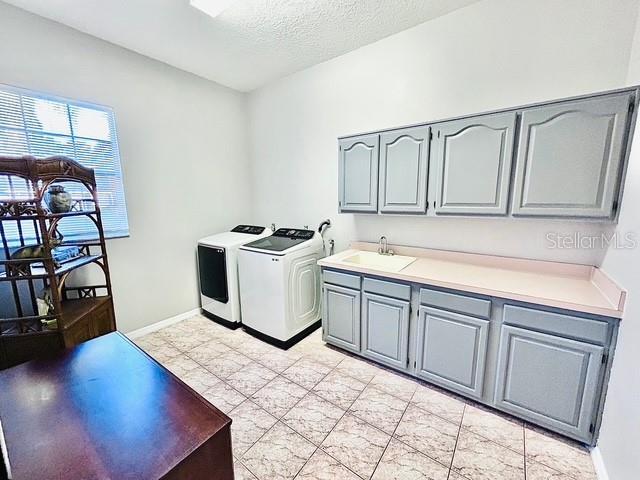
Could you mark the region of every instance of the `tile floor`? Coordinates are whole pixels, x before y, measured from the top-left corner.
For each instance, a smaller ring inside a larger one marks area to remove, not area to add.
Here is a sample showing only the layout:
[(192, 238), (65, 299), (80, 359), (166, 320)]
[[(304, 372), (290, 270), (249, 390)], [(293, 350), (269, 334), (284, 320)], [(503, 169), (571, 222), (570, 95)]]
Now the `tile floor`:
[(240, 330), (231, 331), (201, 316), (197, 316), (135, 340), (138, 345), (233, 419), (232, 432), (236, 477), (240, 480), (300, 479), (353, 480), (365, 479), (440, 480), (592, 480), (596, 479), (590, 456), (583, 448), (512, 418), (504, 417), (462, 398), (356, 358), (324, 345), (318, 331), (285, 352), (253, 338)]

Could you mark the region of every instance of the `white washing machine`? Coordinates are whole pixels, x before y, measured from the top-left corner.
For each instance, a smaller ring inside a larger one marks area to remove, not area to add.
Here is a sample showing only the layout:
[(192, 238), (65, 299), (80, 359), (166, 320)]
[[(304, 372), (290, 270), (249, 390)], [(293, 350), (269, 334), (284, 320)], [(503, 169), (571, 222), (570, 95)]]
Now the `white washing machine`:
[(310, 230), (281, 228), (274, 232), (271, 236), (252, 242), (240, 247), (238, 258), (241, 304), (243, 315), (243, 327), (250, 333), (257, 337), (282, 348), (288, 348), (320, 326), (321, 306), (321, 286), (320, 271), (317, 261), (323, 257), (323, 242), (320, 234)]
[(257, 239), (269, 236), (272, 232), (264, 227), (249, 225), (238, 225), (229, 232), (225, 232), (204, 238), (198, 241), (197, 252), (200, 287), (201, 305), (204, 314), (214, 320), (231, 328), (238, 328), (242, 320), (240, 307), (237, 258), (238, 248), (242, 245)]

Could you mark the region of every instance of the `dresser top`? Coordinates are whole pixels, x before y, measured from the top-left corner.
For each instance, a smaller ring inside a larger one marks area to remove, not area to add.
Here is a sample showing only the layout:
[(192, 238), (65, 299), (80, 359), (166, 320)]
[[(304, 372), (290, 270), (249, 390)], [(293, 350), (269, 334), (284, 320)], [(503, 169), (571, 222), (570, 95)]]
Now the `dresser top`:
[(207, 402), (119, 333), (115, 332), (86, 342), (53, 359), (32, 361), (0, 372), (0, 420), (13, 479), (68, 478), (160, 478), (231, 422), (229, 418)]

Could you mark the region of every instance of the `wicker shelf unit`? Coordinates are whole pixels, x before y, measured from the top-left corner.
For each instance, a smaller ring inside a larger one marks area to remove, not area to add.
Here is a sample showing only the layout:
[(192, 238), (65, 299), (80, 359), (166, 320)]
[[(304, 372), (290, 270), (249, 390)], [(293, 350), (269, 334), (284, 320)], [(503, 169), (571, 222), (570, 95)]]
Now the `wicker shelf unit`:
[[(34, 358), (51, 355), (59, 350), (116, 330), (112, 293), (105, 241), (94, 171), (69, 158), (59, 156), (40, 159), (28, 156), (18, 157), (0, 157), (0, 179), (12, 194), (8, 198), (0, 198), (0, 370)], [(70, 184), (82, 185), (82, 198), (74, 199), (71, 211), (64, 213), (51, 213), (46, 205), (45, 196), (51, 184)], [(88, 218), (95, 228), (95, 234), (91, 240), (76, 241), (64, 239), (59, 229), (67, 219), (81, 216)], [(66, 285), (72, 274), (91, 265), (98, 266), (104, 280), (96, 284), (84, 285), (82, 275), (79, 282), (74, 275), (74, 285)], [(77, 256), (58, 262), (54, 259), (55, 248), (77, 246)], [(38, 256), (17, 256), (15, 251), (28, 246), (38, 247)], [(41, 299), (46, 296), (47, 304)]]

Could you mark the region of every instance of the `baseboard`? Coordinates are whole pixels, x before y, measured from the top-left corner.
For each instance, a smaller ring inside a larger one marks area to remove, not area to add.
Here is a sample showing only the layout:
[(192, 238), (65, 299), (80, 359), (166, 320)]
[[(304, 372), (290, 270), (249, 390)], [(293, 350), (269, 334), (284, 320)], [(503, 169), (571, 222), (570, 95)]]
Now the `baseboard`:
[(139, 329), (134, 330), (125, 334), (129, 339), (135, 339), (166, 327), (192, 317), (200, 313), (200, 308), (197, 308), (178, 315), (165, 319)]
[(598, 480), (609, 480), (609, 476), (607, 472), (603, 457), (600, 450), (598, 445), (591, 450), (591, 456), (594, 466)]

